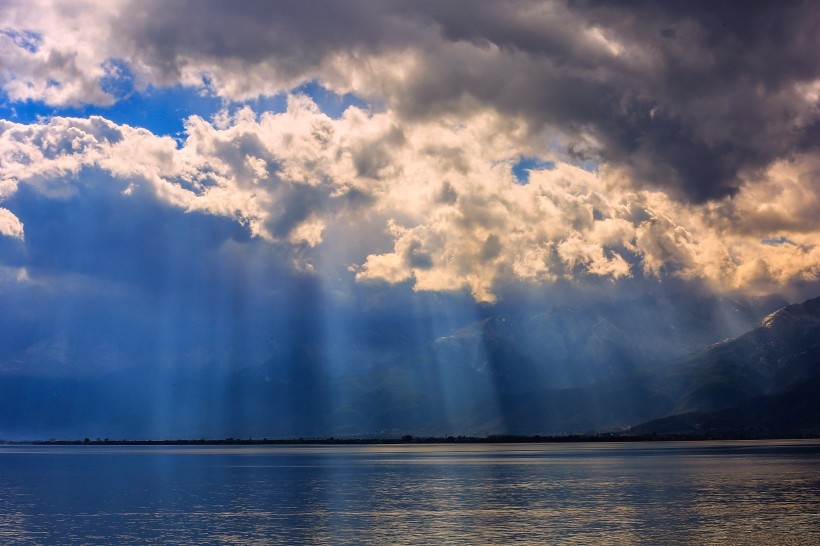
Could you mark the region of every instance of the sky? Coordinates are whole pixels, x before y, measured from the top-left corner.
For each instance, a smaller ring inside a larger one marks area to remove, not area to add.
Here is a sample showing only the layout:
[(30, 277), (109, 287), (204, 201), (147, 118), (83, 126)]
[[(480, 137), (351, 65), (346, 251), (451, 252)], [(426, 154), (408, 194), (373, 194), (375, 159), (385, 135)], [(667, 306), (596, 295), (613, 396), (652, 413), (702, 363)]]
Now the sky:
[(92, 375), (144, 362), (264, 361), (265, 355), (305, 331), (322, 338), (334, 367), (359, 357), (345, 340), (369, 323), (421, 330), (434, 318), (442, 329), (500, 306), (533, 301), (604, 300), (662, 290), (705, 292), (737, 299), (773, 295), (798, 302), (820, 294), (820, 13), (814, 2), (632, 2), (492, 0), (477, 3), (397, 0), (284, 2), (207, 0), (5, 1), (0, 6), (0, 297), (3, 326), (0, 373)]

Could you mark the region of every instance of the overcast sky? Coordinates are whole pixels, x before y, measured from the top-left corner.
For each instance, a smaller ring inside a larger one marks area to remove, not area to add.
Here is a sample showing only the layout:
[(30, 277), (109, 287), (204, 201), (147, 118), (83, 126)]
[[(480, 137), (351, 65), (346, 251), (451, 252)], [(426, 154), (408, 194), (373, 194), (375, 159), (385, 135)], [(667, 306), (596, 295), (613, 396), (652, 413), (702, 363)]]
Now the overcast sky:
[(675, 282), (734, 296), (778, 294), (802, 300), (820, 293), (820, 11), (815, 2), (377, 1), (65, 1), (6, 0), (0, 4), (0, 292), (6, 329), (3, 370), (38, 354), (58, 363), (72, 361), (72, 346), (93, 347), (94, 362), (127, 362), (149, 337), (153, 352), (172, 351), (185, 335), (205, 336), (212, 351), (237, 351), (236, 340), (262, 352), (270, 331), (285, 331), (302, 322), (344, 321), (339, 308), (374, 314), (378, 302), (413, 320), (430, 297), (460, 298), (492, 306), (516, 286), (547, 293), (558, 285), (607, 292)]

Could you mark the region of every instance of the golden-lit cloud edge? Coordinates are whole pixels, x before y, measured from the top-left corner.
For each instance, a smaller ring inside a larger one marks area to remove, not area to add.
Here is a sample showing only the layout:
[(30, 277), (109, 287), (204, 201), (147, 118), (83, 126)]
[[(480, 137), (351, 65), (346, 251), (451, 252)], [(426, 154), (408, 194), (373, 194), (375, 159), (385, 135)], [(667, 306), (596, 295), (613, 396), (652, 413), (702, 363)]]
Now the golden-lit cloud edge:
[[(717, 290), (762, 293), (780, 290), (790, 284), (820, 280), (819, 162), (812, 154), (795, 155), (745, 179), (735, 194), (697, 205), (659, 190), (637, 188), (623, 169), (602, 162), (594, 173), (567, 162), (559, 153), (549, 158), (554, 166), (531, 171), (525, 184), (512, 171), (522, 148), (522, 132), (509, 119), (488, 108), (471, 115), (409, 122), (391, 110), (374, 113), (351, 107), (337, 120), (327, 116), (306, 96), (291, 96), (286, 112), (258, 114), (247, 108), (209, 120), (190, 117), (183, 143), (97, 117), (82, 119), (57, 117), (28, 125), (0, 121), (0, 205), (11, 200), (22, 183), (49, 199), (66, 199), (79, 190), (102, 191), (101, 184), (116, 184), (111, 199), (149, 198), (180, 209), (231, 218), (247, 227), (252, 235), (290, 250), (295, 266), (309, 270), (327, 252), (328, 232), (339, 247), (333, 253), (358, 282), (410, 282), (417, 291), (470, 291), (478, 301), (493, 301), (499, 284), (518, 281), (547, 283), (563, 279), (675, 276), (706, 281)], [(22, 239), (25, 227), (12, 208), (0, 208), (0, 235)]]

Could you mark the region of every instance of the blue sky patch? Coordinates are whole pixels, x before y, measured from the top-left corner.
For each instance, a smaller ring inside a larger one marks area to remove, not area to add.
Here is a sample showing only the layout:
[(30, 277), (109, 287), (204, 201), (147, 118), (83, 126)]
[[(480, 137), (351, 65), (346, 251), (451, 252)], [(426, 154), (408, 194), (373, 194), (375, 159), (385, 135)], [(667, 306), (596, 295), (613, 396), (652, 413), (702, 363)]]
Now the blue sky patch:
[(15, 45), (32, 53), (36, 53), (39, 49), (42, 43), (42, 35), (38, 33), (29, 31), (20, 31), (12, 29), (0, 29), (0, 35), (4, 35), (10, 38)]
[(134, 75), (125, 61), (118, 59), (110, 59), (104, 66), (105, 74), (100, 80), (100, 88), (107, 94), (118, 100), (125, 99), (134, 93)]
[(178, 85), (172, 87), (156, 88), (150, 87), (140, 93), (129, 92), (126, 84), (120, 81), (111, 81), (104, 84), (103, 89), (115, 96), (120, 93), (124, 97), (112, 106), (87, 105), (75, 107), (52, 106), (41, 101), (11, 102), (4, 94), (0, 103), (0, 118), (19, 123), (36, 123), (38, 119), (56, 116), (86, 118), (93, 115), (99, 115), (116, 123), (145, 128), (158, 135), (180, 136), (184, 130), (184, 120), (191, 115), (198, 115), (208, 118), (221, 108), (222, 102), (219, 98), (202, 94), (199, 90)]
[(529, 181), (530, 171), (537, 170), (551, 170), (555, 168), (555, 162), (543, 160), (537, 157), (521, 156), (517, 162), (512, 167), (512, 172), (520, 184), (527, 184)]
[(86, 118), (96, 114), (116, 123), (145, 128), (157, 135), (180, 137), (184, 135), (184, 122), (192, 114), (209, 120), (215, 113), (225, 108), (232, 112), (249, 105), (256, 113), (267, 112), (286, 112), (288, 94), (303, 94), (309, 96), (325, 114), (334, 119), (340, 118), (346, 109), (351, 106), (368, 109), (367, 102), (351, 93), (340, 95), (329, 90), (315, 81), (308, 82), (294, 89), (289, 93), (281, 93), (274, 96), (264, 96), (242, 102), (228, 103), (208, 92), (207, 86), (198, 88), (179, 85), (168, 87), (149, 86), (141, 91), (134, 88), (134, 75), (124, 61), (112, 59), (105, 64), (105, 75), (100, 81), (101, 89), (116, 100), (112, 106), (87, 105), (79, 106), (53, 106), (40, 101), (13, 102), (5, 93), (0, 93), (0, 118), (20, 123), (36, 123), (38, 119), (56, 116)]
[(363, 109), (368, 109), (368, 103), (359, 97), (351, 93), (340, 95), (324, 87), (318, 82), (314, 80), (301, 85), (293, 90), (291, 94), (303, 94), (309, 96), (326, 115), (334, 119), (339, 119), (348, 107), (353, 106)]
[(762, 244), (770, 246), (779, 246), (786, 245), (799, 246), (797, 243), (791, 240), (784, 236), (776, 238), (765, 238), (761, 240)]

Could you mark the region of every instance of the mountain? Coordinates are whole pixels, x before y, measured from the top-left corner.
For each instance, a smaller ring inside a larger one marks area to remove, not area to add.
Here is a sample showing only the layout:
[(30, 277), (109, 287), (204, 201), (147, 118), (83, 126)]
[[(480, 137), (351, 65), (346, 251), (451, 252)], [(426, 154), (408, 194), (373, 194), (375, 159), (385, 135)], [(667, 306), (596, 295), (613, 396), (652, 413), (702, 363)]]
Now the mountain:
[(675, 415), (651, 421), (631, 428), (629, 432), (638, 436), (656, 435), (769, 438), (784, 437), (820, 437), (820, 373), (795, 388), (782, 393), (754, 398), (729, 408), (713, 412), (693, 412)]
[[(692, 314), (658, 312), (666, 302), (654, 302), (654, 309), (642, 301), (640, 306), (578, 308), (565, 306), (530, 314), (498, 313), (452, 330), (421, 347), (408, 347), (399, 357), (383, 362), (380, 366), (333, 379), (324, 389), (331, 400), (324, 407), (330, 417), (326, 421), (337, 435), (356, 435), (368, 430), (393, 435), (407, 430), (415, 434), (562, 434), (624, 429), (648, 420), (697, 409), (706, 411), (729, 407), (737, 403), (799, 385), (813, 373), (815, 359), (810, 350), (817, 337), (813, 329), (818, 315), (814, 302), (787, 307), (764, 318), (759, 327), (730, 340), (713, 344), (687, 356), (669, 360), (671, 355), (687, 346), (681, 339), (724, 333), (729, 329), (719, 321), (728, 314), (700, 312), (702, 330), (692, 326)], [(655, 311), (641, 316), (640, 309)]]
[(715, 424), (725, 430), (750, 426), (740, 416), (751, 415), (774, 431), (787, 420), (798, 424), (807, 410), (795, 400), (810, 400), (819, 360), (820, 298), (766, 315), (776, 301), (741, 302), (709, 297), (643, 297), (609, 302), (542, 305), (501, 304), (477, 310), (472, 318), (440, 316), (426, 325), (384, 320), (361, 325), (349, 324), (346, 334), (331, 339), (311, 329), (294, 329), (257, 362), (247, 354), (228, 360), (203, 351), (190, 360), (146, 361), (95, 375), (75, 376), (39, 375), (13, 371), (0, 371), (0, 438), (102, 438), (346, 437), (419, 435), (560, 434), (623, 430), (666, 417), (663, 427), (682, 430)]
[(658, 380), (658, 384), (673, 396), (676, 402), (671, 416), (649, 422), (631, 429), (637, 434), (732, 434), (764, 436), (820, 434), (820, 297), (803, 303), (788, 306), (767, 316), (760, 325), (742, 336), (713, 345), (675, 363), (673, 369)]

